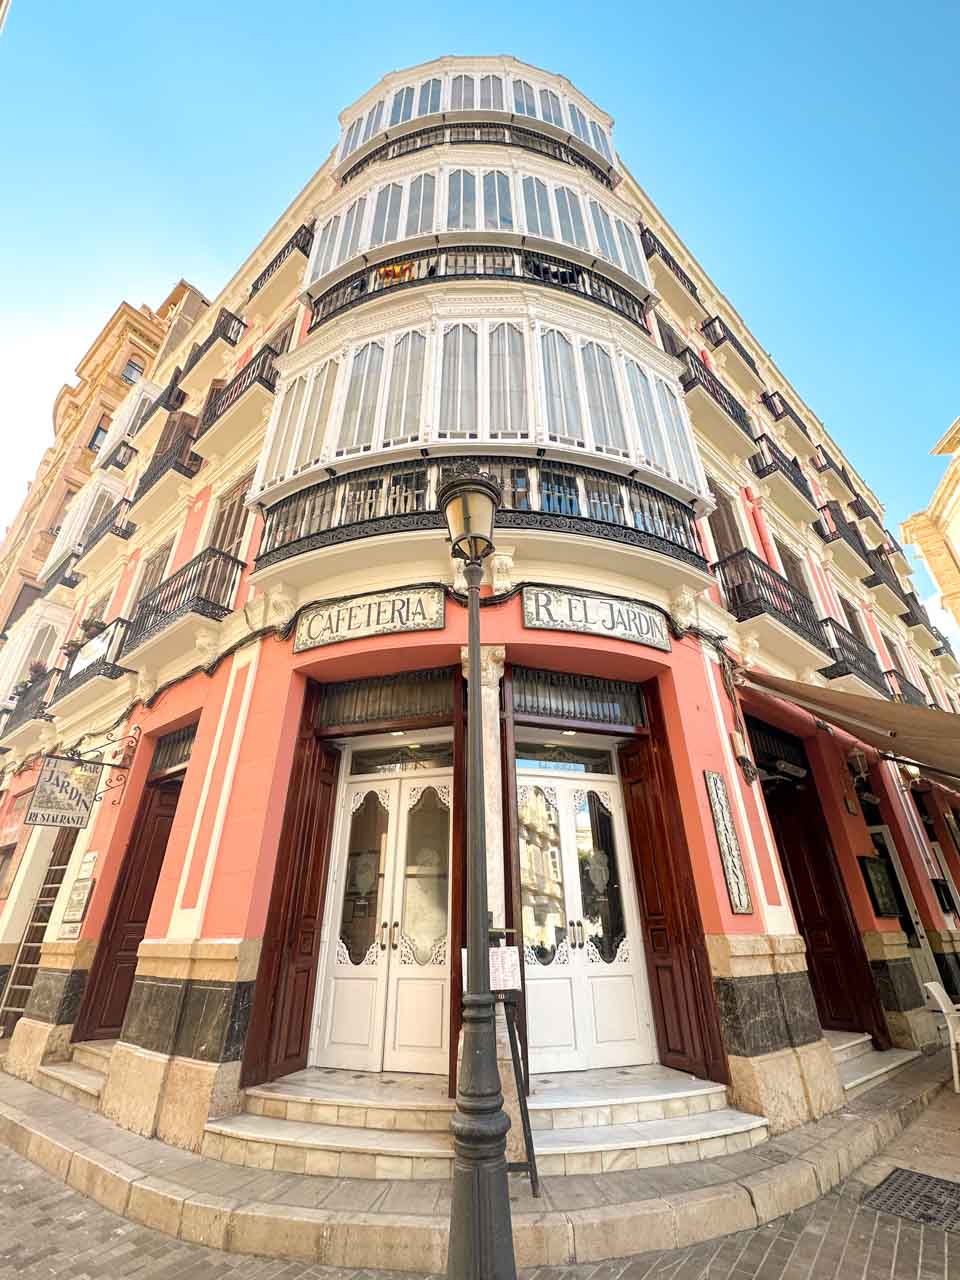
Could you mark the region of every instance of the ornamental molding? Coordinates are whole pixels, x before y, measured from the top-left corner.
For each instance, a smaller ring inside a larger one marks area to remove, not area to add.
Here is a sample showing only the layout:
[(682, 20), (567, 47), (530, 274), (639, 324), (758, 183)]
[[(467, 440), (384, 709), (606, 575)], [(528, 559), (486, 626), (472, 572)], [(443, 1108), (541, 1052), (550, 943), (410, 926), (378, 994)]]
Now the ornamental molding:
[[(480, 666), (481, 688), (489, 689), (498, 687), (503, 675), (505, 660), (505, 646), (489, 645), (480, 645)], [(467, 646), (461, 646), (461, 664), (464, 677), (468, 679), (469, 671), (469, 652)]]
[(350, 807), (351, 817), (358, 811), (370, 795), (374, 795), (385, 812), (389, 814), (391, 806), (391, 791), (387, 788), (366, 787), (357, 790), (351, 798)]
[(730, 808), (725, 779), (722, 774), (705, 769), (704, 777), (731, 908), (734, 914), (753, 914), (753, 906), (743, 862), (739, 840)]

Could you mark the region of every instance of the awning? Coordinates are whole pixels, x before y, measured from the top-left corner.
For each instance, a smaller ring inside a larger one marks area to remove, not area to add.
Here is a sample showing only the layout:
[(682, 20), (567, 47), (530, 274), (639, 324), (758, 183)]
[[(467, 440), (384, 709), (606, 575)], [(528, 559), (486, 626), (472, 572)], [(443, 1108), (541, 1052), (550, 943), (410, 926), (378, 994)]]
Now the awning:
[(960, 716), (933, 709), (848, 693), (785, 679), (759, 671), (747, 670), (741, 677), (758, 688), (775, 693), (881, 751), (912, 761), (936, 774), (946, 775), (939, 779), (947, 785), (960, 786)]

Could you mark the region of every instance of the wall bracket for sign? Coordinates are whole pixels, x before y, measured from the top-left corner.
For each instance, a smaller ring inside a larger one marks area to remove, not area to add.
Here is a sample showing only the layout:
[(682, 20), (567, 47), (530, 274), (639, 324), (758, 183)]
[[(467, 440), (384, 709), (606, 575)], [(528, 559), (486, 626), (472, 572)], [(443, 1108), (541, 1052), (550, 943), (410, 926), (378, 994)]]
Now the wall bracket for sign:
[(115, 792), (114, 806), (120, 805), (126, 780), (142, 731), (136, 725), (130, 732), (109, 737), (96, 749), (64, 751), (61, 755), (46, 755), (24, 821), (26, 825), (83, 828), (87, 826), (93, 802), (104, 798), (110, 792)]
[[(110, 773), (108, 777), (92, 798), (100, 801), (111, 791), (122, 792), (125, 786), (127, 774), (132, 764), (134, 755), (141, 738), (141, 728), (137, 724), (128, 733), (106, 738), (101, 746), (83, 751), (76, 749), (64, 752), (62, 759), (69, 759), (80, 763), (99, 764)], [(113, 806), (119, 806), (123, 796), (119, 794), (112, 802)], [(106, 753), (110, 759), (102, 759)]]

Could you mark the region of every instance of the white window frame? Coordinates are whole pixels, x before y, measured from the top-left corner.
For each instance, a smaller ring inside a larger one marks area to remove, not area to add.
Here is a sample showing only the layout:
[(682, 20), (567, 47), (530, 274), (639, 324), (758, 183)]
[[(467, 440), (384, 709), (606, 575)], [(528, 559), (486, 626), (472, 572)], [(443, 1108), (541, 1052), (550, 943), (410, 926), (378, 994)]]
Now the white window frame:
[[(531, 119), (540, 119), (537, 104), (537, 90), (530, 81), (518, 77), (512, 79), (514, 114)], [(528, 109), (532, 104), (532, 110)]]

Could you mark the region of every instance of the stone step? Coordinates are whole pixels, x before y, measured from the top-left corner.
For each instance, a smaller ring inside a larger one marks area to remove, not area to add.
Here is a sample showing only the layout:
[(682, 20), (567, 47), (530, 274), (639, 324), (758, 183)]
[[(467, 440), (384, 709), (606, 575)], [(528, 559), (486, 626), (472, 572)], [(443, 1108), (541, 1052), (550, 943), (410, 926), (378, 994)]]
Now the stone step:
[(850, 1061), (873, 1052), (872, 1038), (869, 1033), (861, 1032), (849, 1032), (825, 1031), (824, 1036), (831, 1048), (834, 1059), (838, 1066), (842, 1063)]
[(848, 1101), (858, 1096), (862, 1093), (886, 1081), (905, 1066), (921, 1056), (918, 1050), (890, 1049), (885, 1051), (872, 1050), (853, 1059), (838, 1064), (838, 1071)]
[(109, 1068), (110, 1060), (116, 1041), (110, 1040), (79, 1042), (72, 1046), (72, 1062), (80, 1066), (106, 1074)]
[(104, 1073), (79, 1065), (74, 1062), (45, 1064), (36, 1071), (35, 1083), (42, 1089), (70, 1101), (87, 1110), (97, 1110), (100, 1096), (105, 1079)]

